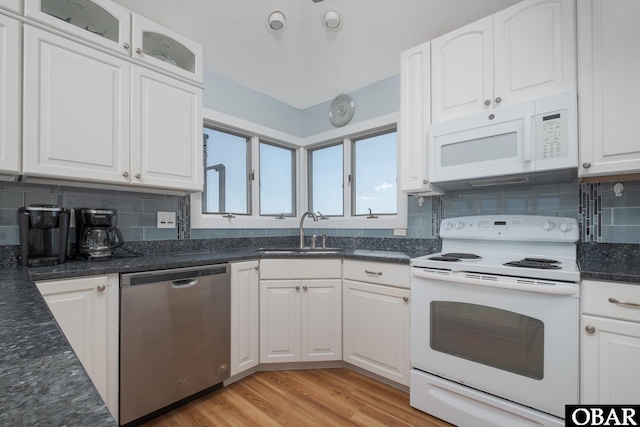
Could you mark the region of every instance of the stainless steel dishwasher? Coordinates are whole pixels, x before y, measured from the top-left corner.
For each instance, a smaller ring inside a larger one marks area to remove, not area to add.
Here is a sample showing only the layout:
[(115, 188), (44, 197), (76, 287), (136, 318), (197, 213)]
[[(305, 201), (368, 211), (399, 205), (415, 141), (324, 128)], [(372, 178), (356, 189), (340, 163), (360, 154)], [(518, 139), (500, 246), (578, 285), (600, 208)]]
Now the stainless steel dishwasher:
[(121, 295), (120, 328), (120, 423), (124, 425), (218, 384), (229, 377), (230, 347), (230, 264), (213, 265), (127, 274), (120, 274)]

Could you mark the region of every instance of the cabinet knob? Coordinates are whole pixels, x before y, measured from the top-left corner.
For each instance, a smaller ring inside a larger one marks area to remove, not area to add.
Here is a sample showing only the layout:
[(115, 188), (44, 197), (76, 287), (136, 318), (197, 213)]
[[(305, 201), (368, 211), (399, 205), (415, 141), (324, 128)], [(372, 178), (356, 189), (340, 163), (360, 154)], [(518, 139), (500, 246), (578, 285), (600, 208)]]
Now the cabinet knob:
[(489, 120), (493, 120), (495, 117), (495, 115), (493, 114), (491, 114), (488, 116)]
[(141, 48), (137, 48), (135, 49), (136, 53), (141, 54), (143, 53), (141, 52), (143, 52)]
[(135, 176), (136, 179), (141, 179), (141, 175), (140, 173), (136, 173)]
[(129, 177), (129, 173), (126, 171), (125, 170), (122, 174), (125, 178), (128, 177)]
[(423, 184), (427, 185), (426, 184), (428, 183), (428, 180), (427, 179), (423, 179)]
[(591, 163), (587, 162), (585, 162), (582, 164), (583, 168), (587, 169), (591, 167)]
[(502, 100), (502, 99), (501, 97), (497, 97), (496, 99), (495, 97), (495, 101), (498, 105)]
[(101, 292), (105, 290), (106, 288), (107, 287), (103, 284), (101, 284), (97, 286), (97, 290)]
[(296, 291), (299, 291), (300, 290), (300, 286), (298, 285), (296, 285), (295, 288)]
[(491, 103), (491, 101), (487, 99), (487, 100), (484, 101), (484, 105), (489, 106)]
[(130, 47), (130, 45), (129, 44), (125, 42), (124, 44), (123, 42), (123, 47), (128, 50)]
[(303, 288), (304, 291), (306, 292), (308, 290), (308, 286), (304, 285)]
[(259, 270), (259, 265), (257, 265), (253, 268), (256, 270)]
[(596, 329), (595, 327), (591, 325), (587, 325), (585, 328), (586, 332), (590, 334), (591, 334), (595, 333)]
[(409, 301), (409, 297), (408, 296), (404, 296), (403, 299), (403, 301), (407, 302)]

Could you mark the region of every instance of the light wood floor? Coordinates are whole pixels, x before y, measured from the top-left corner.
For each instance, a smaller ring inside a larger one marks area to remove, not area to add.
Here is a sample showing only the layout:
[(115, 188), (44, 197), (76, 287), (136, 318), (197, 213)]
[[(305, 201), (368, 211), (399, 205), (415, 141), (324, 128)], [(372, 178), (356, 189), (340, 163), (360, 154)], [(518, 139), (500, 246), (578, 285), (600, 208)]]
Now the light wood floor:
[(143, 425), (147, 427), (171, 426), (176, 427), (249, 426), (289, 426), (293, 427), (312, 426), (408, 426), (443, 427), (451, 425), (410, 407), (408, 394), (345, 368), (332, 369), (259, 372), (203, 397)]

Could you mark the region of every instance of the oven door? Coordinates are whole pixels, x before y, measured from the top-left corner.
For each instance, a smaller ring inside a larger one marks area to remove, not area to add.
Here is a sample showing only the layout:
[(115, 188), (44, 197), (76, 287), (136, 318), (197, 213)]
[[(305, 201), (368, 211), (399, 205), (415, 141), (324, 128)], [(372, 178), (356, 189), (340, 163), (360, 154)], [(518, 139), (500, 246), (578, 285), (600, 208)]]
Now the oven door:
[(520, 290), (528, 285), (518, 285), (452, 275), (430, 275), (415, 267), (412, 269), (411, 290), (412, 295), (411, 318), (411, 363), (415, 368), (536, 409), (563, 418), (565, 404), (577, 404), (579, 385), (579, 303), (577, 284), (563, 284), (564, 289), (575, 287), (575, 294), (546, 293), (543, 286), (530, 285), (536, 292)]

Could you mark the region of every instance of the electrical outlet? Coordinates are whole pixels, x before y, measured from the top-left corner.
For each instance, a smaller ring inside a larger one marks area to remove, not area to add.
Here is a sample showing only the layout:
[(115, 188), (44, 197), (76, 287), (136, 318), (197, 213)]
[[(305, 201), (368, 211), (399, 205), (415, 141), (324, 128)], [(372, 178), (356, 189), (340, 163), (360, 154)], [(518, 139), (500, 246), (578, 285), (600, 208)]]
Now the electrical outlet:
[(394, 236), (406, 236), (407, 230), (403, 228), (398, 228), (394, 229)]
[(162, 212), (158, 211), (157, 214), (157, 228), (176, 228), (176, 212)]

